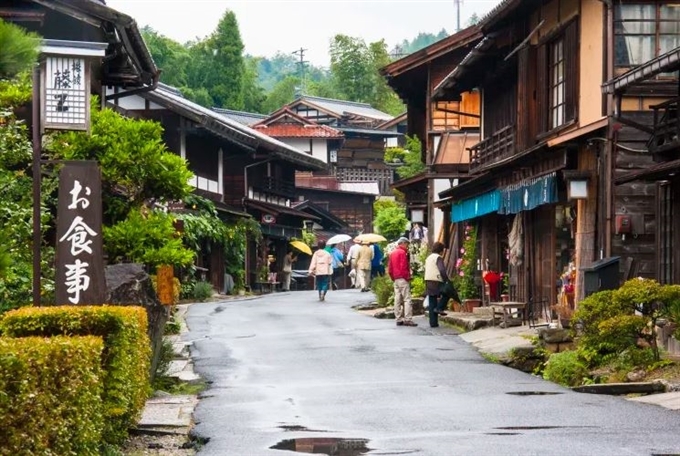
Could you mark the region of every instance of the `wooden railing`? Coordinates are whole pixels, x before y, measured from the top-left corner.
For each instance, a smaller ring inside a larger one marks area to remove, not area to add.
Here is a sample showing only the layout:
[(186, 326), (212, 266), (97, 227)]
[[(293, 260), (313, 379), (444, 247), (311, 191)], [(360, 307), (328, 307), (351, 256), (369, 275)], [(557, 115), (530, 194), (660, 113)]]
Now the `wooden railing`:
[(679, 139), (680, 133), (680, 116), (678, 116), (678, 104), (680, 98), (674, 98), (663, 103), (650, 106), (654, 113), (653, 118), (653, 133), (647, 144), (649, 151), (653, 154), (663, 154), (675, 151), (680, 150), (680, 143)]
[(492, 135), (470, 148), (470, 172), (510, 156), (515, 153), (515, 126), (511, 125), (501, 129)]
[(258, 192), (271, 194), (284, 197), (295, 198), (296, 194), (294, 183), (285, 181), (268, 176), (255, 178), (252, 185), (254, 190)]

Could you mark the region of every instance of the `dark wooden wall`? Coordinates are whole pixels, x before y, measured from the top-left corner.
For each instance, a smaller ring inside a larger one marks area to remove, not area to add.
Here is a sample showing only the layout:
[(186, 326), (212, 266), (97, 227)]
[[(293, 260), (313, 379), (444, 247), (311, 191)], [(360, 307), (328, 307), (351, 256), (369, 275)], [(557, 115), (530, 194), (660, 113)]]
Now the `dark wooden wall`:
[(374, 197), (370, 195), (324, 191), (302, 188), (298, 187), (297, 190), (304, 200), (309, 200), (313, 203), (327, 210), (337, 217), (345, 221), (353, 232), (372, 232), (373, 208)]
[[(626, 215), (631, 217), (632, 233), (624, 237), (612, 231), (612, 255), (622, 257), (622, 265), (629, 256), (634, 259), (636, 264), (636, 275), (649, 278), (656, 278), (657, 255), (656, 246), (656, 186), (655, 182), (634, 181), (613, 187), (613, 231), (616, 226), (616, 215)], [(653, 164), (651, 153), (629, 151), (616, 147), (614, 171), (615, 177), (634, 170), (646, 168)], [(623, 126), (616, 134), (616, 143), (634, 150), (646, 150), (646, 144), (649, 134), (628, 126)], [(651, 126), (652, 122), (652, 113), (648, 111), (631, 112), (626, 110), (624, 117)]]

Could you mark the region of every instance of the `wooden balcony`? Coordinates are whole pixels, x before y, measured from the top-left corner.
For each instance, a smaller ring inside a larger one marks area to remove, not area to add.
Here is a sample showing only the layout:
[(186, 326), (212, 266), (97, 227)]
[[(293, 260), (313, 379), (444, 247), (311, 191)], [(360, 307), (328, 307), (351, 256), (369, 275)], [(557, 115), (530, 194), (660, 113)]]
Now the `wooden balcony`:
[(511, 125), (501, 129), (489, 137), (483, 140), (470, 148), (470, 173), (478, 169), (484, 167), (502, 159), (509, 157), (515, 153), (515, 126)]
[(672, 158), (677, 158), (677, 152), (680, 151), (680, 118), (678, 115), (678, 104), (680, 98), (674, 98), (663, 103), (650, 106), (653, 111), (653, 133), (647, 144), (648, 149), (655, 157), (655, 161), (666, 161)]
[(293, 182), (288, 182), (268, 176), (255, 178), (252, 186), (253, 190), (257, 192), (274, 195), (286, 198), (295, 198), (297, 194), (295, 190), (295, 186)]

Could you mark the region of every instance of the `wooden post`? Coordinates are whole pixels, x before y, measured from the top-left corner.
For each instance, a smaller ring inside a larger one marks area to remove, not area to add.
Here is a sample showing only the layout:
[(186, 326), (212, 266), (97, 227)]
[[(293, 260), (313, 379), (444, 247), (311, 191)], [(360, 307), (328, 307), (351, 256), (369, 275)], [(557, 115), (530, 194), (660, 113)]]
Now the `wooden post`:
[(598, 208), (598, 188), (597, 153), (584, 145), (578, 150), (578, 171), (591, 171), (592, 175), (588, 183), (588, 198), (577, 200), (575, 252), (576, 281), (575, 288), (575, 301), (576, 305), (584, 296), (583, 284), (584, 280), (584, 275), (580, 268), (590, 265), (596, 258), (596, 242), (597, 211), (605, 208)]

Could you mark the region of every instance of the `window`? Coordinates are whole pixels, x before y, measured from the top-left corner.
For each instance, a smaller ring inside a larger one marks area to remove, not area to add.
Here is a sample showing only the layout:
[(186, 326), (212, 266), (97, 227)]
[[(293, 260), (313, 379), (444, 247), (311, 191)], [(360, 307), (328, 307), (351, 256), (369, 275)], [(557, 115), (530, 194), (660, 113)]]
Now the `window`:
[(564, 40), (561, 38), (552, 42), (549, 47), (549, 76), (550, 80), (549, 93), (549, 116), (550, 128), (557, 128), (565, 123), (566, 115), (566, 102), (565, 98), (566, 90), (565, 67)]
[(642, 64), (677, 47), (680, 43), (680, 5), (652, 3), (616, 5), (614, 21), (615, 39), (615, 66), (620, 67), (629, 67)]

